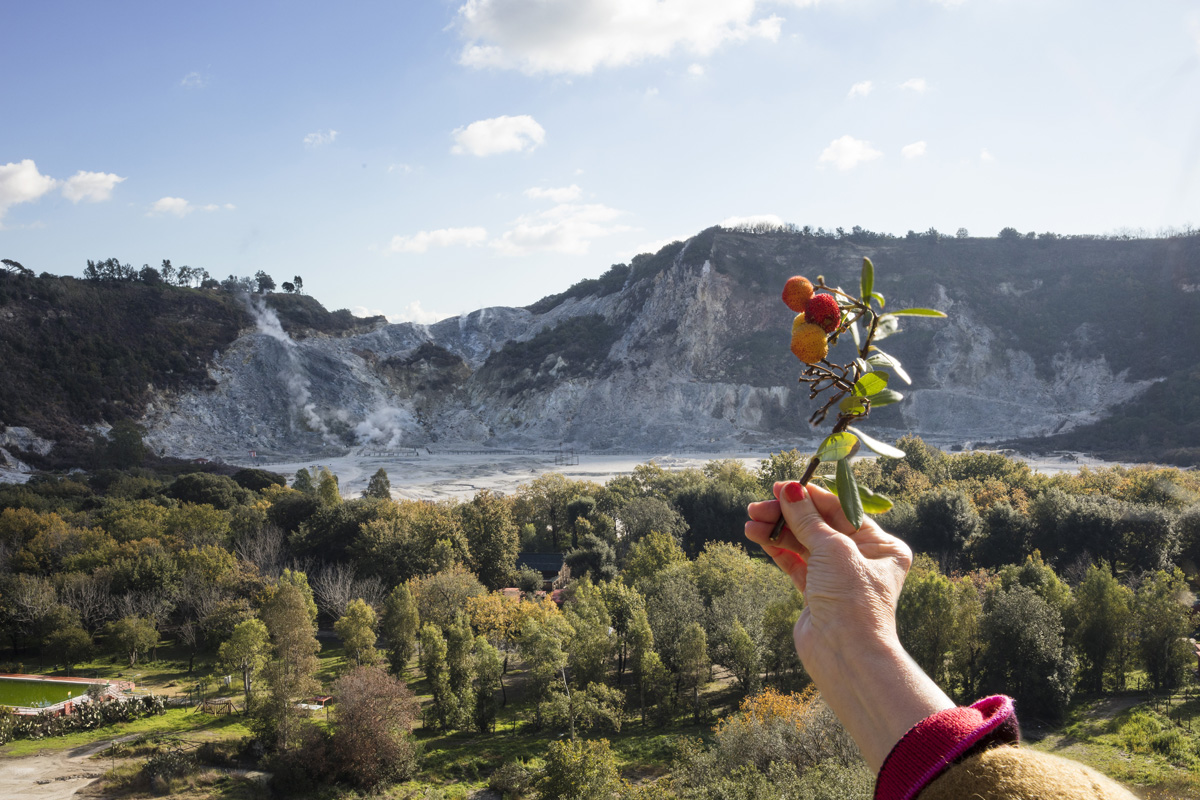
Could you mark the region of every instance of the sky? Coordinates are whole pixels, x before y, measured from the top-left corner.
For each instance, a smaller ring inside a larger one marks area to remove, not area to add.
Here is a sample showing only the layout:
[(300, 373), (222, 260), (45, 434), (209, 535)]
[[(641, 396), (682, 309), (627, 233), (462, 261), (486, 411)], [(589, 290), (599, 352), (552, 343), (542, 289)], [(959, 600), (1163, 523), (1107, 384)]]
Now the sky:
[(0, 254), (39, 272), (79, 276), (88, 259), (198, 267), (217, 278), (266, 271), (279, 282), (301, 275), (305, 291), (329, 307), (423, 323), (489, 306), (521, 306), (715, 224), (757, 220), (904, 234), (908, 230), (995, 236), (1002, 227), (1062, 233), (1158, 232), (1200, 224), (1200, 6), (1180, 0), (894, 0), (405, 0), (389, 2), (63, 2), (8, 3), (0, 17), (7, 35), (0, 85)]

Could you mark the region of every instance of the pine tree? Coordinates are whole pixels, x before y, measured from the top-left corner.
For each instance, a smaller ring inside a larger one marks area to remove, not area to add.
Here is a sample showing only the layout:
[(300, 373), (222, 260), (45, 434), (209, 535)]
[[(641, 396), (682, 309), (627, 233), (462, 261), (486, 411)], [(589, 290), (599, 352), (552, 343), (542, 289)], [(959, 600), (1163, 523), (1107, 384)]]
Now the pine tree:
[(367, 487), (363, 493), (364, 497), (383, 499), (390, 499), (390, 481), (387, 472), (381, 467), (374, 473), (369, 482)]
[(389, 650), (389, 662), (393, 673), (399, 674), (403, 673), (415, 649), (416, 642), (420, 628), (417, 605), (407, 584), (397, 585), (385, 601), (382, 624), (382, 634)]

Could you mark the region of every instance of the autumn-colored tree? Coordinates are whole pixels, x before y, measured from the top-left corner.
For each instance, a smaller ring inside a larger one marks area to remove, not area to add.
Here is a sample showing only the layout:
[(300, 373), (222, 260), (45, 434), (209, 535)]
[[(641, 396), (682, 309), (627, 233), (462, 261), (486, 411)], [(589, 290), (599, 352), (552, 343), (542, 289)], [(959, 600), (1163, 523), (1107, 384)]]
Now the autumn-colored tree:
[(417, 764), (417, 745), (411, 732), (419, 711), (419, 704), (404, 682), (376, 667), (358, 666), (337, 680), (332, 689), (338, 700), (334, 708), (331, 748), (336, 766), (342, 777), (360, 789), (369, 791), (383, 784), (409, 778), (415, 771)]

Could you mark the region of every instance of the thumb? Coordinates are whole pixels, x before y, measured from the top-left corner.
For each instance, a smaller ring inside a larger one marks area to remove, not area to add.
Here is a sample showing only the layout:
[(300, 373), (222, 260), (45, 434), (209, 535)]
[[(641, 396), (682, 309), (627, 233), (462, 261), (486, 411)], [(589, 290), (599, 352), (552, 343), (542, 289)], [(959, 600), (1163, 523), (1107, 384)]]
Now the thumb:
[(787, 525), (799, 543), (812, 552), (816, 544), (837, 532), (827, 522), (813, 501), (811, 493), (798, 482), (792, 481), (783, 484), (779, 492), (780, 508)]

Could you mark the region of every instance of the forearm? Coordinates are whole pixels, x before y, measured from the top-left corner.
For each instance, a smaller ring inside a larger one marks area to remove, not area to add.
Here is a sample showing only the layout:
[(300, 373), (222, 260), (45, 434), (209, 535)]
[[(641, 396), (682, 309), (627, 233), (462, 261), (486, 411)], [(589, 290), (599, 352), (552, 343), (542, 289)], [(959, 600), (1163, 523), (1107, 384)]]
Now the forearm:
[(928, 677), (903, 649), (897, 639), (887, 642), (861, 643), (853, 647), (832, 647), (802, 654), (802, 661), (824, 699), (855, 741), (869, 767), (877, 773), (893, 747), (909, 729), (925, 718), (955, 706), (948, 696)]

